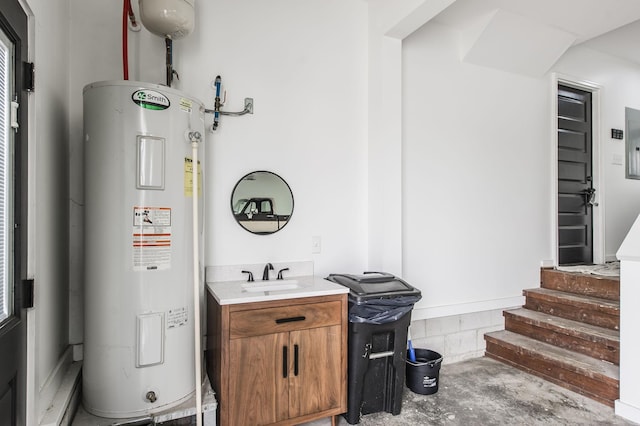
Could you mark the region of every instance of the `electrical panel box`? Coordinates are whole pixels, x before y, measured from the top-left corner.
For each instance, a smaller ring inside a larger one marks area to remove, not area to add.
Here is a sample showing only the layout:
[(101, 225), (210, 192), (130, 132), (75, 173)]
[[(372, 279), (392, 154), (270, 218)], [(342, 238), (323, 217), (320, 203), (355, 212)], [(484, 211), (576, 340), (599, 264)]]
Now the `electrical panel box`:
[(625, 108), (626, 134), (626, 164), (625, 175), (627, 179), (640, 179), (640, 111), (632, 108)]

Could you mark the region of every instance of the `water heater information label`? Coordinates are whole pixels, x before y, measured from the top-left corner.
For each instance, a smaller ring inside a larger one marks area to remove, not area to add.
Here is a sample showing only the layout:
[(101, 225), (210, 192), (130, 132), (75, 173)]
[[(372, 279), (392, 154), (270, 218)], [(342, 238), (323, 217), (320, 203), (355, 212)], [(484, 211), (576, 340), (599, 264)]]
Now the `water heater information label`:
[[(193, 193), (193, 162), (191, 158), (184, 158), (184, 193), (186, 197), (191, 197)], [(198, 197), (202, 196), (202, 170), (201, 165), (199, 160), (198, 162), (197, 168), (198, 188)]]
[(132, 234), (133, 250), (133, 267), (134, 271), (144, 271), (163, 270), (170, 269), (171, 265), (171, 208), (163, 207), (133, 207), (133, 230)]
[(192, 102), (190, 99), (182, 98), (180, 100), (180, 109), (183, 111), (190, 113), (192, 112), (192, 106), (193, 108)]
[(167, 327), (168, 329), (182, 326), (187, 324), (188, 318), (187, 307), (180, 307), (182, 308), (171, 309), (168, 311), (167, 318)]

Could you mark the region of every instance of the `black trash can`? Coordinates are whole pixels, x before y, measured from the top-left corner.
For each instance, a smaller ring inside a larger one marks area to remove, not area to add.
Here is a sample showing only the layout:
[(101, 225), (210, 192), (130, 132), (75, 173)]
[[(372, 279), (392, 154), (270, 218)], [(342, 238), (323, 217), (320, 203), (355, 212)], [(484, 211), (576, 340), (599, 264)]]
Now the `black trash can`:
[(443, 357), (437, 352), (431, 350), (415, 348), (416, 362), (410, 360), (407, 352), (406, 381), (407, 387), (412, 391), (419, 394), (428, 395), (438, 392), (439, 378), (439, 372)]
[(421, 297), (421, 292), (395, 276), (385, 273), (365, 273), (361, 275), (341, 274), (331, 274), (327, 279), (349, 288), (348, 379), (348, 411), (343, 415), (349, 424), (358, 424), (362, 415), (383, 411), (396, 415), (401, 412), (402, 394), (405, 381), (407, 334), (410, 323), (413, 306)]

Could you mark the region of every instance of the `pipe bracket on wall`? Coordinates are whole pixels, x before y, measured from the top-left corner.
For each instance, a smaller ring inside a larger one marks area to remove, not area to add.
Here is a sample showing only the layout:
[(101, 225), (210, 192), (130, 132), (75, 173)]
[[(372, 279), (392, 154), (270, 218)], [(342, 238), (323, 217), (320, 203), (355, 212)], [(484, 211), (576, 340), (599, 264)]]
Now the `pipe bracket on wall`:
[[(253, 114), (254, 106), (254, 102), (253, 98), (244, 98), (244, 110), (236, 112), (226, 111), (222, 111), (221, 108), (225, 102), (221, 102), (220, 96), (221, 90), (221, 77), (217, 76), (213, 84), (216, 92), (215, 97), (214, 109), (205, 109), (205, 113), (214, 114), (214, 120), (212, 126), (212, 131), (216, 130), (219, 124), (219, 117), (223, 115), (230, 116), (242, 116), (248, 114)], [(226, 99), (226, 90), (225, 92), (225, 101)]]
[(224, 111), (220, 110), (219, 112), (221, 115), (234, 116), (241, 116), (247, 114), (253, 114), (253, 98), (245, 98), (244, 101), (244, 108), (242, 111), (238, 112), (234, 112)]
[(225, 111), (218, 109), (216, 112), (216, 109), (205, 109), (205, 113), (212, 114), (219, 113), (220, 115), (231, 116), (242, 116), (248, 114), (254, 114), (254, 102), (253, 98), (244, 98), (244, 108), (242, 111), (234, 112), (229, 111)]

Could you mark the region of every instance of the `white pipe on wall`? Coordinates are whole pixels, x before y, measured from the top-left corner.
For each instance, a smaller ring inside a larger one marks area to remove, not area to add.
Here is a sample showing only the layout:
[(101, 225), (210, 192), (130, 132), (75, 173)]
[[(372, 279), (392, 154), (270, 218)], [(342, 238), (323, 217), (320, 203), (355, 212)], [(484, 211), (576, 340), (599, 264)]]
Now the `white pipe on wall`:
[(196, 422), (197, 426), (202, 426), (202, 396), (201, 387), (202, 382), (201, 363), (201, 347), (200, 324), (200, 296), (199, 273), (199, 244), (198, 231), (199, 227), (198, 218), (198, 197), (199, 193), (198, 178), (198, 146), (201, 136), (200, 132), (193, 132), (189, 134), (191, 140), (192, 150), (192, 203), (193, 225), (193, 286), (194, 308), (194, 345), (195, 367), (195, 385), (196, 407)]

